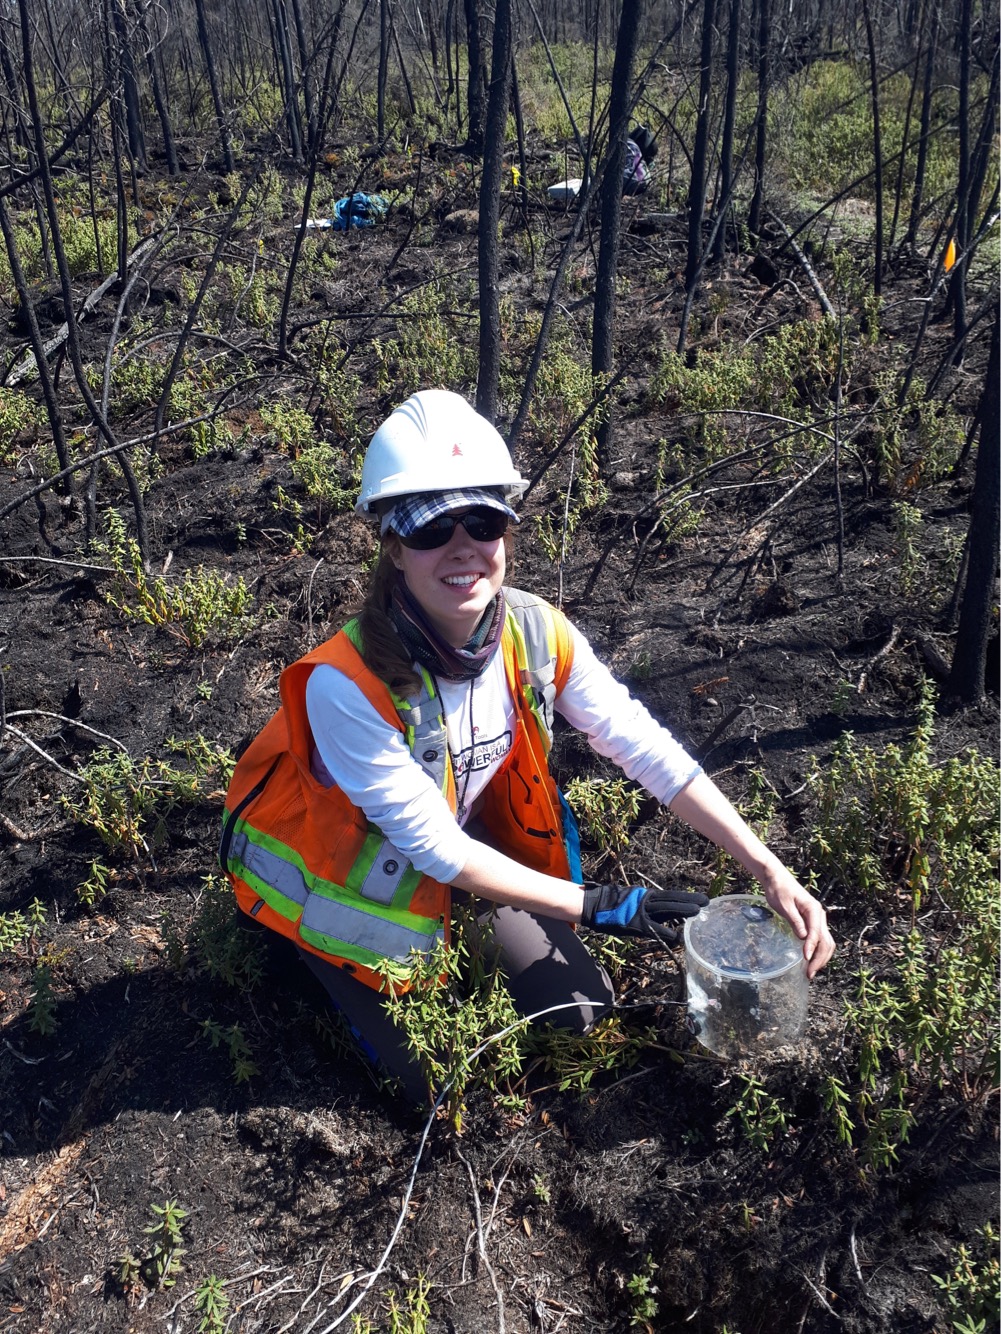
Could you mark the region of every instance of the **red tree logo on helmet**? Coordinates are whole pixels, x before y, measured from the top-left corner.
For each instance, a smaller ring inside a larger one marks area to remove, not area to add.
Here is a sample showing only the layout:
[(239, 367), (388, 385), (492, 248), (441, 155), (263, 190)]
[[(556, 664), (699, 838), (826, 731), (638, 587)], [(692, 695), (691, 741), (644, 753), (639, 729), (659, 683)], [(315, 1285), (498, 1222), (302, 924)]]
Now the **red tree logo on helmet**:
[(458, 443), (453, 445), (451, 453), (453, 457), (463, 457), (463, 452)]

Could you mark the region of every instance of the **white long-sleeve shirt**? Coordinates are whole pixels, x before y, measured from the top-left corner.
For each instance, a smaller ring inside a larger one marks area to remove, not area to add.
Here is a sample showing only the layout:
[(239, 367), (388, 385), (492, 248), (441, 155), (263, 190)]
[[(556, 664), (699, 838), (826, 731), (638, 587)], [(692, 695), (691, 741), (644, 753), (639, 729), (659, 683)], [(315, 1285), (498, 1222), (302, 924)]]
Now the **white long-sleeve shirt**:
[[(319, 782), (336, 785), (420, 872), (448, 884), (468, 861), (473, 841), (461, 827), (477, 798), (510, 752), (515, 724), (514, 704), (507, 683), (502, 653), (499, 649), (484, 672), (471, 683), (438, 682), (460, 809), (457, 816), (409, 750), (402, 732), (385, 721), (358, 686), (334, 667), (323, 664), (313, 669), (306, 686), (307, 713), (315, 744), (312, 769)], [(573, 666), (554, 707), (569, 723), (587, 735), (593, 750), (613, 761), (660, 802), (667, 805), (702, 768), (602, 664), (584, 636), (571, 625), (574, 650)]]

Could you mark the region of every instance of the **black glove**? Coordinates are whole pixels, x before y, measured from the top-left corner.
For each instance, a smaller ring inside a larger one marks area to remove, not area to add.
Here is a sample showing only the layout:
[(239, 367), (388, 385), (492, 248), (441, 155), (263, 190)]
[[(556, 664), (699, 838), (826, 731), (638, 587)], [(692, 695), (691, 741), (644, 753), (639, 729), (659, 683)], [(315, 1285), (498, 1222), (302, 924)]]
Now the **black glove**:
[(684, 918), (695, 916), (709, 901), (707, 896), (699, 892), (651, 889), (616, 885), (587, 883), (584, 887), (584, 903), (580, 924), (612, 935), (654, 938), (668, 944), (677, 944), (681, 934), (677, 928)]

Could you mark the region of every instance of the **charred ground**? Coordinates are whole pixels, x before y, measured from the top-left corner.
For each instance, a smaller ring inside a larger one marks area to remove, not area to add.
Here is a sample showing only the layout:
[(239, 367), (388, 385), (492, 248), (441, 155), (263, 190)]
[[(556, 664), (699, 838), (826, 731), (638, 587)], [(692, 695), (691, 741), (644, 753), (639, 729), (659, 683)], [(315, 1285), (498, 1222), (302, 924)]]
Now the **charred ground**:
[[(164, 442), (146, 494), (153, 570), (205, 567), (247, 581), (253, 617), (233, 640), (192, 649), (175, 630), (125, 620), (108, 601), (107, 557), (83, 549), (83, 507), (46, 490), (2, 521), (0, 657), (7, 719), (46, 754), (7, 731), (0, 752), (0, 912), (28, 914), (36, 897), (48, 910), (43, 924), (0, 956), (3, 1173), (0, 1182), (0, 1329), (49, 1331), (198, 1329), (193, 1293), (211, 1273), (228, 1281), (231, 1331), (330, 1329), (389, 1244), (419, 1147), (424, 1118), (375, 1090), (360, 1063), (331, 1047), (296, 979), (276, 970), (245, 994), (199, 968), (194, 936), (209, 894), (224, 780), (212, 776), (130, 855), (111, 856), (59, 803), (87, 758), (108, 734), (134, 756), (172, 757), (167, 739), (196, 737), (237, 750), (273, 712), (280, 669), (337, 627), (357, 601), (373, 542), (367, 526), (346, 512), (318, 515), (258, 410), (283, 398), (313, 411), (321, 437), (340, 444), (338, 421), (298, 361), (278, 362), (266, 335), (233, 334), (257, 387), (230, 442), (197, 458), (189, 442)], [(845, 1020), (859, 966), (893, 970), (897, 919), (912, 909), (823, 887), (839, 943), (837, 960), (813, 990), (810, 1028), (800, 1048), (745, 1068), (786, 1106), (787, 1126), (766, 1151), (752, 1144), (732, 1112), (739, 1069), (695, 1049), (683, 1023), (681, 968), (671, 953), (635, 949), (619, 974), (625, 1032), (652, 1031), (634, 1066), (562, 1093), (540, 1060), (520, 1083), (524, 1109), (506, 1112), (474, 1092), (458, 1137), (436, 1123), (424, 1148), (398, 1239), (361, 1312), (386, 1329), (391, 1291), (402, 1309), (422, 1273), (431, 1281), (429, 1331), (627, 1330), (925, 1334), (952, 1328), (933, 1278), (996, 1212), (997, 1119), (992, 1105), (928, 1089), (917, 1127), (891, 1169), (864, 1173), (857, 1152), (838, 1141), (819, 1094), (825, 1068), (851, 1041)], [(791, 494), (770, 530), (750, 466), (728, 465), (688, 526), (651, 537), (651, 499), (664, 482), (662, 441), (698, 448), (700, 420), (649, 394), (663, 340), (672, 341), (683, 302), (675, 224), (629, 202), (617, 339), (631, 370), (616, 403), (604, 501), (581, 517), (559, 574), (532, 520), (563, 513), (569, 450), (539, 478), (526, 503), (513, 582), (557, 598), (612, 667), (694, 751), (734, 799), (746, 799), (752, 770), (764, 775), (777, 803), (771, 838), (802, 869), (811, 811), (807, 774), (846, 729), (877, 750), (910, 734), (929, 655), (952, 653), (940, 612), (952, 590), (941, 554), (966, 528), (973, 468), (924, 482), (912, 440), (897, 477), (880, 476), (859, 437), (842, 469), (843, 569), (838, 573), (837, 512), (829, 468)], [(403, 396), (371, 342), (399, 334), (395, 314), (372, 314), (433, 273), (475, 272), (475, 238), (448, 217), (475, 202), (452, 178), (436, 219), (415, 223), (402, 208), (370, 233), (308, 241), (337, 260), (302, 287), (295, 317), (366, 329), (350, 351), (366, 430)], [(762, 246), (783, 282), (765, 288), (736, 256), (706, 286), (690, 358), (708, 353), (726, 337), (821, 317), (779, 239)], [(644, 808), (617, 873), (708, 885), (712, 859), (663, 813)], [(513, 221), (506, 236), (503, 293), (518, 318), (539, 318), (561, 222), (537, 214), (535, 271)], [(122, 1272), (122, 1257), (150, 1258), (152, 1207), (171, 1199), (187, 1209), (177, 1285), (156, 1290)], [(936, 758), (995, 751), (997, 698), (977, 710), (940, 714)], [(881, 343), (913, 338), (909, 299), (927, 290), (923, 267), (892, 274)], [(986, 346), (976, 342), (947, 383), (952, 405), (969, 423), (979, 396)], [(0, 508), (44, 470), (31, 430), (0, 473)], [(902, 541), (893, 506), (904, 499), (924, 516), (913, 542), (919, 584), (901, 588)], [(577, 737), (561, 736), (555, 761), (560, 778), (607, 772)], [(238, 1084), (225, 1037), (212, 1047), (204, 1023), (245, 1035), (258, 1072)], [(522, 471), (533, 475), (556, 441), (530, 427), (517, 452)], [(101, 355), (116, 303), (112, 293), (84, 326), (91, 356)], [(34, 1031), (38, 965), (47, 967), (54, 1007), (51, 1033)], [(96, 859), (112, 872), (106, 893), (88, 908), (76, 893)], [(949, 346), (947, 326), (933, 327), (922, 355), (932, 371)], [(120, 480), (106, 472), (98, 498), (130, 516)], [(566, 321), (583, 360), (587, 290)], [(169, 341), (171, 300), (139, 313)], [(273, 222), (263, 235), (274, 254), (289, 250), (290, 228)], [(585, 289), (594, 251), (585, 239), (574, 264)], [(753, 425), (730, 419), (730, 446), (751, 442)], [(174, 273), (152, 274), (153, 291), (174, 290)], [(282, 495), (303, 505), (299, 535)], [(142, 416), (116, 424), (137, 433)]]

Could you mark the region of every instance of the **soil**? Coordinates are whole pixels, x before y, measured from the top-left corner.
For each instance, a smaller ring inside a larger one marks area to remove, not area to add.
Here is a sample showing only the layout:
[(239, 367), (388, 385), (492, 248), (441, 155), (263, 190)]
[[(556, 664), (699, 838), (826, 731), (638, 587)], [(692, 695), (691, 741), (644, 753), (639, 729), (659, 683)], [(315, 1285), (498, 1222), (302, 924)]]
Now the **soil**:
[[(276, 968), (248, 995), (205, 973), (183, 945), (205, 901), (222, 807), (218, 789), (174, 810), (138, 857), (107, 857), (95, 833), (70, 822), (59, 798), (106, 733), (137, 757), (169, 758), (167, 738), (200, 736), (238, 750), (273, 712), (279, 671), (345, 619), (373, 546), (367, 525), (347, 514), (310, 529), (305, 551), (288, 540), (293, 524), (274, 509), (279, 487), (296, 494), (288, 463), (254, 420), (246, 440), (200, 459), (183, 443), (165, 445), (148, 496), (153, 569), (208, 567), (248, 581), (257, 620), (238, 642), (193, 650), (167, 630), (125, 620), (106, 600), (105, 559), (83, 553), (83, 513), (48, 490), (0, 524), (0, 662), (9, 727), (0, 747), (0, 913), (26, 912), (37, 897), (48, 911), (35, 937), (0, 954), (0, 1331), (203, 1330), (192, 1295), (211, 1273), (226, 1281), (232, 1332), (351, 1329), (343, 1314), (355, 1297), (374, 1327), (464, 1334), (652, 1330), (692, 1334), (947, 1334), (951, 1321), (932, 1275), (948, 1273), (954, 1249), (997, 1213), (997, 1108), (930, 1090), (917, 1126), (892, 1169), (863, 1174), (856, 1152), (838, 1142), (819, 1095), (823, 1072), (851, 1040), (845, 1019), (859, 965), (892, 968), (897, 907), (827, 893), (840, 953), (812, 989), (807, 1029), (798, 1044), (741, 1064), (708, 1056), (685, 1027), (680, 951), (636, 946), (618, 976), (625, 1030), (655, 1033), (631, 1069), (596, 1074), (584, 1094), (559, 1089), (540, 1063), (522, 1081), (520, 1111), (474, 1091), (459, 1135), (375, 1089), (362, 1062), (329, 1044), (302, 979)], [(699, 424), (646, 397), (661, 337), (675, 338), (684, 297), (676, 273), (679, 236), (627, 200), (617, 338), (631, 368), (615, 408), (606, 505), (576, 530), (561, 573), (543, 551), (532, 518), (562, 512), (569, 460), (565, 451), (526, 499), (514, 582), (561, 601), (603, 657), (736, 800), (759, 769), (777, 798), (770, 841), (802, 870), (810, 808), (805, 776), (847, 729), (879, 749), (910, 730), (929, 645), (951, 654), (939, 612), (951, 589), (930, 585), (947, 536), (966, 527), (973, 472), (915, 488), (878, 482), (860, 443), (842, 471), (843, 565), (838, 571), (837, 512), (827, 469), (787, 498), (772, 529), (753, 477), (734, 463), (690, 530), (662, 540), (650, 534), (659, 440), (691, 440)], [(443, 226), (386, 272), (411, 223), (399, 212), (371, 232), (317, 241), (337, 254), (336, 277), (316, 281), (315, 309), (369, 311), (431, 270), (475, 272), (476, 232)], [(696, 345), (818, 314), (803, 275), (777, 244), (762, 247), (784, 281), (765, 289), (734, 255), (701, 297)], [(663, 812), (646, 806), (618, 867), (588, 850), (593, 872), (707, 886), (713, 858)], [(187, 1210), (177, 1283), (154, 1290), (120, 1271), (122, 1256), (151, 1257), (151, 1208), (171, 1199)], [(520, 310), (540, 311), (562, 224), (550, 217), (533, 277), (513, 227), (505, 239), (503, 293)], [(787, 1109), (787, 1128), (766, 1152), (752, 1144), (731, 1111), (740, 1074), (758, 1076)], [(997, 695), (977, 709), (941, 713), (935, 743), (938, 757), (996, 750)], [(905, 597), (892, 507), (902, 497), (922, 508), (923, 584)], [(924, 272), (888, 274), (891, 334), (908, 345)], [(946, 383), (954, 405), (970, 419), (979, 395), (986, 339)], [(258, 1072), (237, 1084), (228, 1048), (205, 1040), (203, 1021), (244, 1031)], [(554, 754), (559, 778), (610, 772), (577, 737), (561, 733)], [(32, 1030), (31, 983), (38, 962), (49, 964), (56, 1005), (51, 1035)], [(369, 343), (354, 354), (370, 426), (388, 410)], [(274, 361), (259, 339), (254, 356), (272, 397), (302, 395), (297, 368)], [(427, 1325), (391, 1323), (389, 1293), (401, 1307), (422, 1273), (433, 1283)], [(29, 446), (0, 473), (0, 509), (37, 474)], [(114, 871), (108, 893), (88, 909), (75, 893), (96, 858)], [(90, 355), (98, 355), (115, 311), (111, 293), (85, 328)], [(517, 452), (522, 471), (533, 475), (555, 443), (527, 433)], [(933, 325), (923, 356), (934, 367), (948, 346), (948, 324)], [(109, 472), (98, 497), (129, 515), (127, 495)], [(649, 1275), (658, 1314), (641, 1312), (636, 1275)], [(387, 315), (370, 323), (369, 340), (394, 328)], [(576, 268), (588, 273), (594, 253), (585, 239)], [(8, 359), (24, 345), (8, 333)]]

